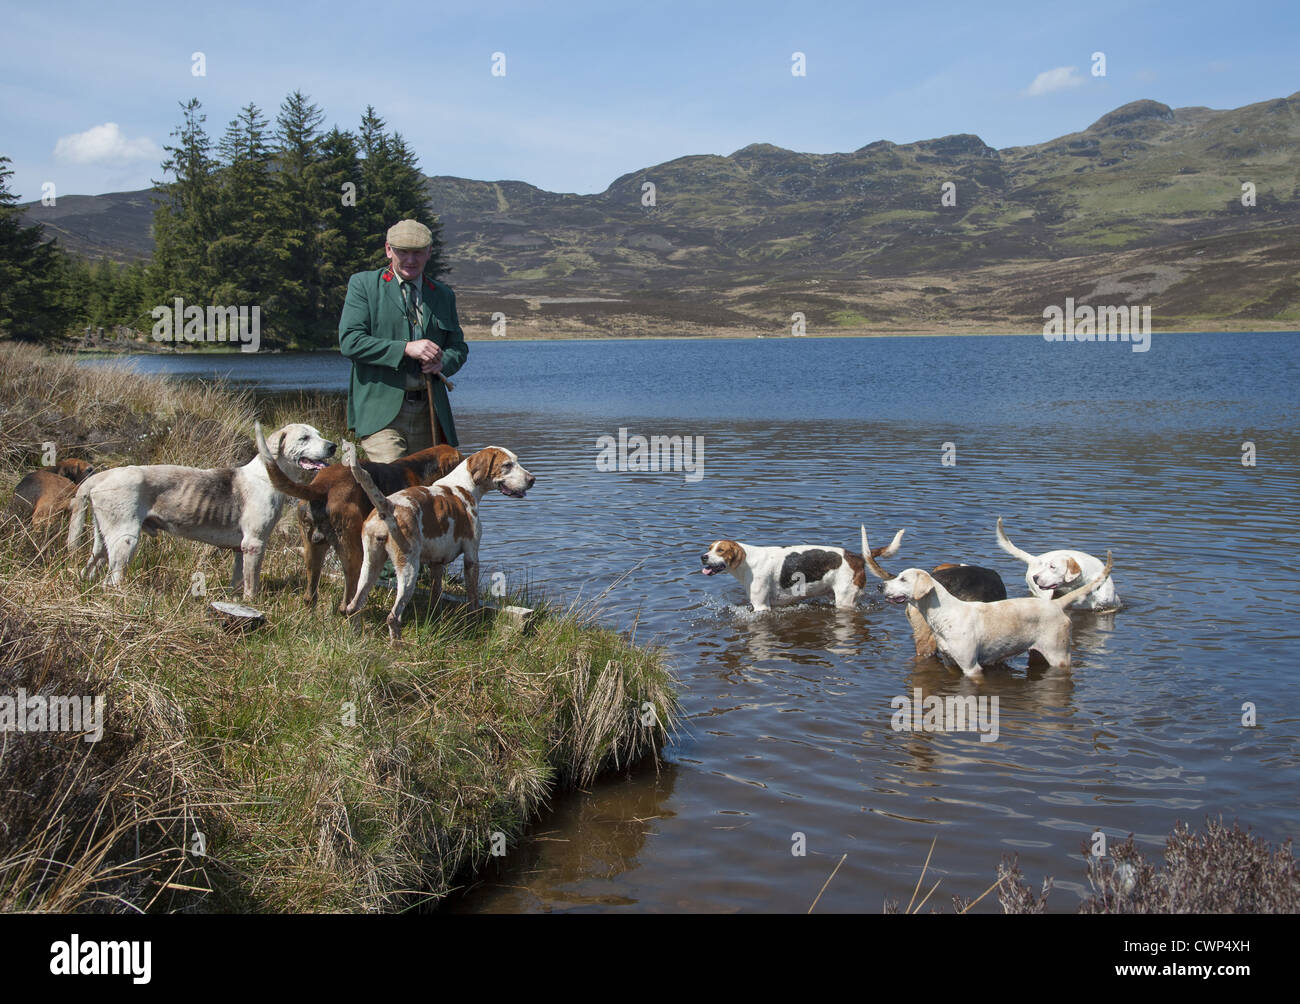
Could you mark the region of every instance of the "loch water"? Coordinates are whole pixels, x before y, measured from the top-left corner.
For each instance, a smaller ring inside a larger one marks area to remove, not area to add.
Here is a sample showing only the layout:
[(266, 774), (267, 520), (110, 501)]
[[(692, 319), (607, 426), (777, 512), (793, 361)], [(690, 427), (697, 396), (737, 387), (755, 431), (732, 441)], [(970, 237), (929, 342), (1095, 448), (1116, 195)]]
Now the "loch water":
[[(1014, 853), (1031, 885), (1053, 875), (1052, 911), (1072, 911), (1087, 891), (1081, 847), (1098, 829), (1113, 841), (1131, 834), (1155, 859), (1175, 821), (1238, 820), (1271, 841), (1295, 836), (1300, 818), (1300, 575), (1296, 574), (1300, 471), (1300, 333), (1156, 334), (1147, 353), (1116, 343), (1053, 343), (1027, 336), (474, 342), (452, 398), (463, 448), (508, 445), (539, 479), (528, 500), (485, 499), (483, 567), (564, 601), (596, 598), (601, 621), (667, 648), (686, 715), (667, 761), (559, 798), (526, 838), (443, 907), (455, 911), (805, 911), (843, 857), (816, 910), (879, 912), (887, 898), (907, 903), (933, 840), (927, 883), (942, 879), (931, 906), (985, 891), (1003, 854)], [(700, 575), (700, 554), (718, 537), (758, 544), (828, 543), (857, 549), (860, 522), (877, 545), (908, 528), (891, 570), (957, 560), (997, 568), (1013, 596), (1026, 594), (1023, 568), (994, 543), (998, 515), (1014, 543), (1034, 553), (1064, 546), (1113, 557), (1123, 609), (1112, 615), (1075, 613), (1072, 668), (1029, 668), (1023, 656), (978, 682), (913, 653), (906, 617), (871, 590), (852, 612), (814, 603), (755, 616), (733, 577)], [(334, 353), (135, 356), (140, 370), (248, 381), (262, 390), (345, 390), (349, 365)], [(896, 731), (893, 701), (925, 694), (997, 697), (998, 733)], [(693, 470), (608, 470), (601, 448), (622, 436), (691, 437)], [(1254, 707), (1256, 726), (1243, 726), (1243, 706)]]

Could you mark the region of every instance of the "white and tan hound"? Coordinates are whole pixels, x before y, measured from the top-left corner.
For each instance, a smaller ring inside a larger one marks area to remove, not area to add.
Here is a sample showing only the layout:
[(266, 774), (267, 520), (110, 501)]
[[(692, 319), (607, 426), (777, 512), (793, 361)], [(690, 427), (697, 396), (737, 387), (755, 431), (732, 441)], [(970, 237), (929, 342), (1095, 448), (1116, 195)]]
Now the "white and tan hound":
[[(943, 563), (930, 570), (931, 576), (958, 599), (973, 602), (991, 602), (1007, 599), (1006, 587), (996, 570), (965, 564)], [(906, 608), (906, 614), (912, 629), (916, 656), (923, 658), (933, 656), (937, 649), (935, 638), (915, 604), (909, 601)], [(895, 577), (885, 571), (871, 556), (866, 563), (869, 570), (880, 579), (888, 581)], [(864, 525), (861, 529), (863, 554), (871, 554)]]
[(1070, 663), (1071, 620), (1064, 610), (1099, 587), (1110, 574), (1112, 563), (1110, 552), (1101, 574), (1088, 583), (1058, 598), (1023, 597), (992, 602), (965, 602), (954, 597), (926, 571), (916, 568), (907, 569), (883, 584), (882, 593), (890, 603), (913, 604), (934, 635), (938, 650), (952, 660), (967, 675), (979, 675), (985, 668), (1026, 651), (1035, 652), (1053, 666), (1068, 667)]
[[(235, 551), (231, 589), (242, 588), (245, 600), (256, 596), (265, 545), (281, 514), (286, 496), (273, 487), (261, 455), (239, 468), (199, 469), (174, 465), (127, 466), (107, 470), (87, 478), (78, 489), (70, 505), (72, 516), (68, 539), (69, 550), (75, 549), (83, 527), (87, 505), (93, 505), (94, 548), (82, 576), (92, 577), (107, 563), (109, 585), (118, 585), (144, 534), (153, 535), (163, 532)], [(290, 424), (268, 437), (275, 464), (288, 478), (304, 482), (326, 466), (336, 447), (311, 425)]]
[[(785, 605), (825, 595), (833, 595), (836, 608), (852, 608), (866, 587), (865, 561), (861, 555), (840, 547), (815, 545), (780, 547), (747, 545), (737, 541), (725, 539), (713, 542), (709, 550), (701, 556), (702, 574), (707, 575), (729, 572), (745, 586), (755, 612), (768, 611), (773, 605)], [(897, 552), (905, 530), (900, 529), (888, 546), (875, 550), (874, 557), (891, 556)]]
[(441, 593), (444, 566), (463, 556), (465, 586), (470, 609), (479, 608), (478, 553), (482, 533), (477, 508), (485, 492), (492, 488), (511, 498), (522, 499), (537, 480), (521, 465), (513, 452), (493, 445), (471, 455), (445, 477), (428, 486), (416, 486), (383, 496), (366, 470), (358, 464), (353, 446), (345, 445), (344, 461), (376, 507), (362, 526), (363, 561), (357, 591), (345, 611), (353, 616), (362, 608), (381, 571), (386, 557), (392, 561), (397, 581), (396, 597), (387, 619), (391, 639), (400, 640), (402, 613), (413, 595), (422, 561), (433, 565), (432, 597), (435, 602)]
[[(1002, 550), (1027, 564), (1026, 582), (1033, 596), (1045, 598), (1058, 597), (1095, 578), (1102, 568), (1101, 560), (1082, 551), (1064, 549), (1051, 551), (1035, 556), (1015, 546), (1004, 534), (1001, 517), (997, 519), (997, 541)], [(1079, 604), (1082, 609), (1103, 610), (1115, 610), (1121, 605), (1112, 579), (1107, 577), (1100, 587)]]

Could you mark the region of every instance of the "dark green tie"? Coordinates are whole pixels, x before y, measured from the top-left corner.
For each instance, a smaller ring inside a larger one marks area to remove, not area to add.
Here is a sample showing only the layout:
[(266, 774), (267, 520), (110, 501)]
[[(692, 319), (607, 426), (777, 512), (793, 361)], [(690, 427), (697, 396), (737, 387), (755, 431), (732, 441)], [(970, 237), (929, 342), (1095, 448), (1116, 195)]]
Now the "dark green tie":
[(403, 281), (401, 284), (406, 314), (411, 329), (407, 339), (415, 339), (416, 333), (422, 331), (418, 298), (419, 294), (414, 283), (409, 281)]

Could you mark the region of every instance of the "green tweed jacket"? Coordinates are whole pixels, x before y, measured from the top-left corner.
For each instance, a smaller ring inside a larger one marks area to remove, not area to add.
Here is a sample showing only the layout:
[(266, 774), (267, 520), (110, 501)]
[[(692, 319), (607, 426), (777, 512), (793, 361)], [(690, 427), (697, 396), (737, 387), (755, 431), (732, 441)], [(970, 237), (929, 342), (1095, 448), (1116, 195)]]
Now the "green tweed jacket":
[[(388, 426), (401, 408), (405, 393), (406, 371), (419, 372), (418, 363), (403, 356), (409, 333), (398, 277), (388, 267), (351, 275), (339, 325), (340, 353), (353, 362), (347, 409), (348, 424), (358, 437), (366, 437)], [(458, 319), (453, 289), (426, 276), (422, 278), (424, 336), (443, 348), (442, 373), (449, 377), (462, 367), (469, 351)], [(445, 385), (435, 378), (432, 382), (435, 413), (449, 444), (459, 446)]]

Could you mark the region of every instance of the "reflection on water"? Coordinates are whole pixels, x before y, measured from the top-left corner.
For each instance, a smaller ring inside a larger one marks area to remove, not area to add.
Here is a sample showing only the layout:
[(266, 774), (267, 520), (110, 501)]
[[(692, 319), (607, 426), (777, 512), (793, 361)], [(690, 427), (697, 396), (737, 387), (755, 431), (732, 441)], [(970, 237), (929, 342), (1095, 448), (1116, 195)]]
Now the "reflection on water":
[[(600, 600), (603, 619), (668, 647), (689, 719), (668, 763), (561, 798), (527, 838), (447, 907), (456, 910), (806, 911), (843, 854), (848, 856), (816, 909), (878, 912), (886, 896), (907, 902), (934, 837), (930, 876), (943, 880), (931, 904), (984, 892), (1003, 853), (1017, 853), (1030, 883), (1054, 875), (1053, 909), (1069, 910), (1084, 891), (1080, 845), (1096, 828), (1158, 848), (1176, 821), (1235, 816), (1272, 841), (1296, 835), (1300, 703), (1294, 683), (1300, 611), (1297, 550), (1299, 336), (1156, 336), (1150, 353), (1073, 352), (1027, 338), (844, 340), (789, 342), (475, 344), (452, 399), (468, 445), (507, 444), (540, 479), (527, 503), (484, 504), (484, 570), (530, 580), (560, 599), (596, 597), (629, 568), (637, 570)], [(995, 546), (994, 522), (1001, 514), (1015, 542), (1031, 552), (1066, 546), (1115, 555), (1115, 580), (1126, 607), (1114, 615), (1074, 614), (1073, 669), (1029, 668), (1023, 656), (978, 682), (914, 656), (906, 617), (870, 591), (852, 612), (817, 603), (755, 616), (734, 578), (700, 576), (698, 553), (720, 536), (761, 544), (827, 543), (855, 547), (860, 521), (877, 540), (909, 528), (890, 570), (964, 559), (999, 569), (1012, 595), (1025, 595), (1024, 569)], [(597, 472), (595, 440), (622, 427), (645, 434), (704, 436), (706, 474)], [(890, 699), (920, 689), (926, 694), (998, 697), (999, 736), (892, 731)], [(284, 357), (306, 381), (338, 388), (336, 358)], [(1258, 707), (1259, 728), (1240, 727), (1245, 701)], [(1244, 440), (1257, 444), (1257, 467), (1240, 464)], [(942, 443), (955, 443), (957, 466), (940, 465)], [(808, 853), (791, 855), (800, 833)]]

